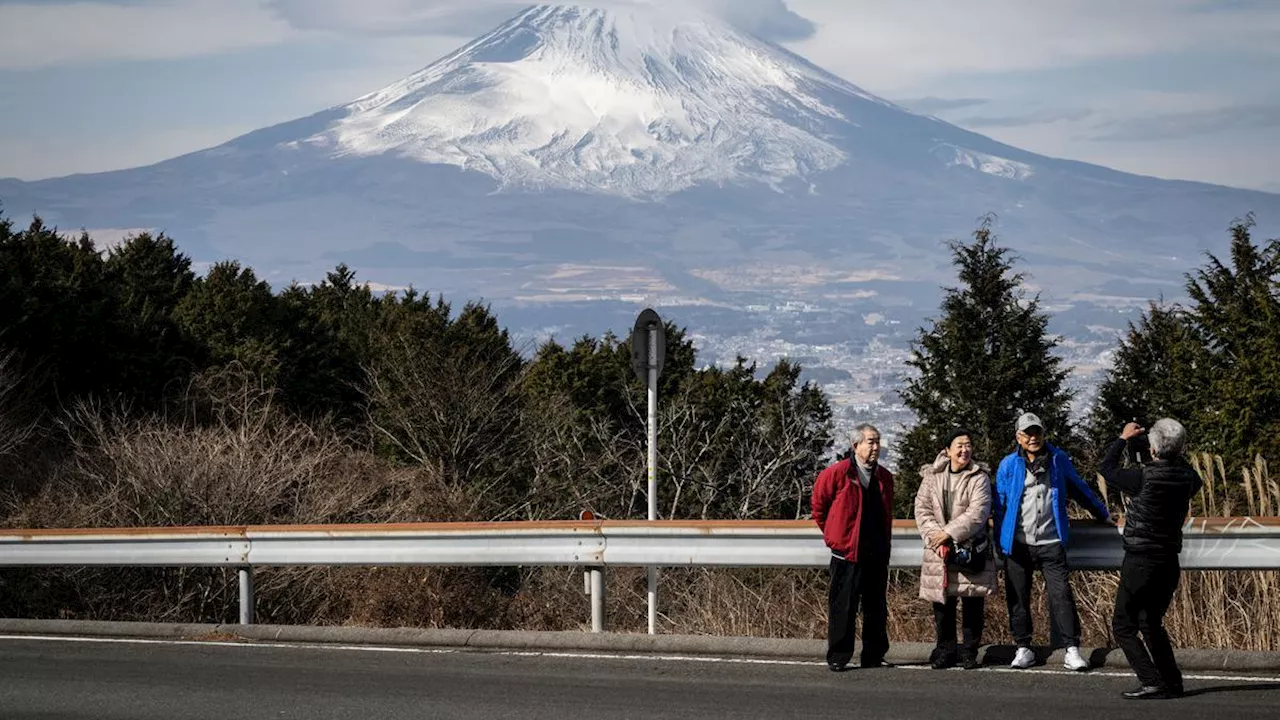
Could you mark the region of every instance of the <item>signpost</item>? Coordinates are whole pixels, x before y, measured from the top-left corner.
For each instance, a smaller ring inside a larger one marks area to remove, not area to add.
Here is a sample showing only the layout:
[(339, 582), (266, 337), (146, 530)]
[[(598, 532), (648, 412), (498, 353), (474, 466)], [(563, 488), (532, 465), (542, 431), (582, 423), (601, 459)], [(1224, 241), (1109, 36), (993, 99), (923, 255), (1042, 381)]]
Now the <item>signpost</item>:
[[(648, 410), (647, 419), (648, 441), (648, 521), (657, 520), (657, 390), (658, 380), (665, 360), (666, 348), (665, 330), (659, 315), (653, 309), (646, 309), (638, 315), (631, 337), (632, 368), (648, 391)], [(657, 608), (657, 568), (648, 567), (648, 631), (651, 635), (656, 633)]]

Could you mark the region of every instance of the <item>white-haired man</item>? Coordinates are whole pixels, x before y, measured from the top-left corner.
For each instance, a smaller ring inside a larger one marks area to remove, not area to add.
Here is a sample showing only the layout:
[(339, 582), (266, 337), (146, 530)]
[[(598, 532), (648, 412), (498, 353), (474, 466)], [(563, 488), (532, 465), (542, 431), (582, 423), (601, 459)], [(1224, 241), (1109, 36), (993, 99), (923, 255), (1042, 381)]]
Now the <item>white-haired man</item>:
[(881, 435), (873, 425), (861, 424), (851, 435), (851, 456), (825, 469), (816, 479), (811, 498), (813, 519), (823, 532), (824, 540), (831, 551), (830, 571), (827, 664), (832, 671), (843, 671), (852, 659), (857, 615), (861, 604), (863, 624), (860, 664), (863, 668), (884, 667), (889, 644), (887, 632), (887, 589), (894, 502), (894, 478), (891, 472), (879, 464)]
[[(1141, 682), (1140, 687), (1122, 694), (1130, 699), (1157, 699), (1177, 697), (1184, 693), (1183, 682), (1163, 620), (1179, 583), (1182, 533), (1192, 498), (1201, 490), (1203, 479), (1185, 459), (1186, 429), (1175, 420), (1165, 418), (1155, 423), (1148, 432), (1136, 423), (1128, 423), (1117, 440), (1107, 447), (1099, 469), (1109, 486), (1117, 487), (1132, 497), (1124, 523), (1124, 557), (1112, 623), (1113, 632), (1130, 665)], [(1127, 468), (1121, 466), (1127, 442), (1146, 433), (1152, 460), (1141, 467)]]

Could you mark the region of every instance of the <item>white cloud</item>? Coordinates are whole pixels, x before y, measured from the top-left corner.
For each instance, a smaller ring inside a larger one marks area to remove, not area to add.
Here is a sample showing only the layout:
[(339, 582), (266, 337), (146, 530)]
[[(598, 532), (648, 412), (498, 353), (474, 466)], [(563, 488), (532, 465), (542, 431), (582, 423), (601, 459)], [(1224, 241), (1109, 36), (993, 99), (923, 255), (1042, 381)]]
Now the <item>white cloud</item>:
[[(1224, 108), (1280, 103), (1276, 87), (1245, 83), (1228, 74), (1215, 84), (1208, 72), (1266, 75), (1256, 65), (1275, 64), (1280, 48), (1280, 2), (1226, 2), (1218, 0), (973, 0), (958, 3), (948, 0), (788, 0), (788, 7), (817, 24), (818, 32), (810, 39), (789, 46), (799, 54), (877, 94), (891, 98), (927, 98), (924, 104), (952, 119), (963, 118), (964, 98), (987, 98), (974, 129), (1014, 146), (1053, 156), (1077, 159), (1138, 173), (1255, 187), (1274, 180), (1280, 147), (1258, 140), (1261, 130), (1253, 129), (1248, 142), (1234, 142), (1230, 133), (1144, 142), (1099, 142), (1092, 140), (1110, 129), (1174, 114), (1184, 121), (1209, 121)], [(1181, 58), (1180, 68), (1195, 67), (1194, 53), (1212, 53), (1220, 63), (1197, 78), (1181, 79), (1181, 70), (1133, 62), (1155, 57)], [(1100, 67), (1121, 70), (1113, 83)], [(1198, 87), (1216, 87), (1212, 94), (1188, 92)], [(1056, 111), (1056, 122), (1030, 123), (1048, 119)]]
[(469, 2), (445, 2), (424, 0), (268, 0), (264, 4), (282, 20), (299, 29), (332, 31), (341, 33), (373, 35), (440, 35), (469, 37), (483, 32), (513, 15), (521, 8), (532, 4), (526, 0), (473, 0)]
[[(297, 29), (378, 35), (445, 35), (469, 37), (482, 33), (501, 23), (532, 3), (526, 0), (266, 0), (267, 5)], [(801, 39), (811, 35), (815, 29), (809, 21), (789, 9), (785, 0), (570, 0), (569, 4), (604, 7), (654, 5), (673, 9), (695, 9), (721, 17), (747, 30), (772, 39), (785, 41)]]
[(1172, 113), (1134, 118), (1114, 123), (1103, 130), (1094, 140), (1114, 142), (1149, 142), (1250, 129), (1267, 129), (1280, 128), (1280, 105), (1258, 104), (1247, 104), (1203, 110)]
[(1049, 156), (1075, 159), (1125, 171), (1158, 177), (1194, 180), (1238, 187), (1260, 187), (1275, 178), (1280, 152), (1266, 143), (1267, 129), (1238, 130), (1223, 135), (1164, 139), (1147, 142), (1100, 141), (1093, 139), (1107, 128), (1139, 122), (1159, 113), (1138, 105), (1123, 115), (1101, 113), (1078, 122), (997, 128), (988, 134), (1002, 142)]
[[(136, 1), (84, 0), (68, 2), (28, 0), (0, 3), (0, 69), (22, 69), (117, 60), (157, 60), (205, 55), (278, 44), (323, 32), (353, 35), (450, 37), (456, 45), (497, 25), (532, 3), (528, 0), (204, 0)], [(575, 0), (586, 5), (663, 4), (676, 8), (691, 7), (713, 12), (749, 30), (781, 41), (807, 37), (815, 29), (803, 18), (790, 11), (783, 0)]]
[(958, 124), (972, 128), (994, 128), (1017, 127), (1083, 120), (1092, 116), (1094, 111), (1087, 108), (1041, 108), (1030, 112), (1011, 115), (989, 116), (973, 116), (959, 120)]
[(912, 0), (788, 0), (789, 8), (818, 25), (817, 35), (793, 47), (817, 63), (879, 93), (910, 91), (922, 83), (958, 73), (1022, 71), (1061, 67), (1099, 59), (1137, 57), (1226, 44), (1232, 51), (1280, 52), (1280, 3), (1238, 3), (1210, 11), (1207, 0), (1016, 0)]
[(196, 56), (275, 44), (295, 36), (297, 31), (264, 8), (258, 0), (184, 0), (169, 3), (117, 4), (102, 2), (34, 2), (0, 5), (0, 69), (29, 68), (110, 60), (152, 60)]
[[(1138, 56), (1204, 46), (1207, 38), (1230, 38), (1230, 49), (1277, 52), (1280, 29), (1280, 3), (1237, 3), (1214, 5), (1206, 0), (966, 0), (915, 0), (907, 4), (898, 0), (572, 0), (585, 5), (652, 4), (709, 11), (761, 35), (789, 43), (812, 60), (878, 92), (891, 92), (953, 73), (1043, 69), (1101, 58)], [(529, 0), (181, 0), (45, 2), (0, 2), (0, 68), (31, 67), (111, 59), (160, 59), (201, 55), (280, 43), (318, 30), (355, 35), (452, 37), (462, 41), (487, 30), (533, 2)]]

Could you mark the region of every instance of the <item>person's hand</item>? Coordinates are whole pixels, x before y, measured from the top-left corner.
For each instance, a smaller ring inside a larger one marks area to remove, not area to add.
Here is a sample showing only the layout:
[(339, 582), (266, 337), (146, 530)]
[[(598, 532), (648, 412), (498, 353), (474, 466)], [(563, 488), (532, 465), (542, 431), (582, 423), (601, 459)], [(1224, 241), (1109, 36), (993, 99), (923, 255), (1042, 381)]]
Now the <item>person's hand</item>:
[(934, 548), (934, 552), (941, 558), (945, 561), (946, 557), (950, 550), (948, 546), (944, 544), (940, 544)]
[(1120, 436), (1122, 440), (1126, 441), (1143, 434), (1146, 432), (1144, 428), (1135, 422), (1129, 422), (1124, 428)]
[(952, 539), (946, 531), (937, 531), (930, 535), (929, 540), (929, 547), (932, 549), (937, 549)]

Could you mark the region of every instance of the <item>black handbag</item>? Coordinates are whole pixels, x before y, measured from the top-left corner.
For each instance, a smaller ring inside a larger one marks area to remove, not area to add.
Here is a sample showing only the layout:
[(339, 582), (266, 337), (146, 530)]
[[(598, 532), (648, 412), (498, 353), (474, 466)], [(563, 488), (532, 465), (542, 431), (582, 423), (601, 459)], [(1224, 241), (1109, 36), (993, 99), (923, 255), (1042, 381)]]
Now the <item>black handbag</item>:
[(988, 534), (985, 528), (964, 543), (954, 543), (952, 551), (946, 555), (946, 564), (957, 568), (967, 573), (976, 573), (985, 569), (989, 558), (990, 544)]
[[(987, 528), (984, 527), (963, 543), (952, 543), (952, 549), (945, 557), (945, 564), (958, 569), (966, 573), (976, 573), (985, 569), (990, 555), (990, 540)], [(944, 522), (949, 522), (951, 504), (950, 487), (943, 490), (943, 510)]]

